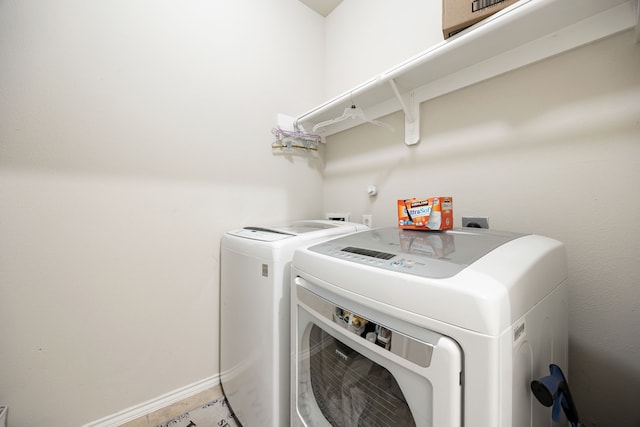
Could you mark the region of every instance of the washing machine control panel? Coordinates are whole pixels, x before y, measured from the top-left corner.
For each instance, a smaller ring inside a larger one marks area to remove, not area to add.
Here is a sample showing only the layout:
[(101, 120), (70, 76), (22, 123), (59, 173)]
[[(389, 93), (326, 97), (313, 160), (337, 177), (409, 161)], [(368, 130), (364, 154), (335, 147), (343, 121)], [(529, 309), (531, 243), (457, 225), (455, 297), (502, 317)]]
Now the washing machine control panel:
[(428, 277), (437, 278), (451, 277), (461, 271), (465, 266), (443, 262), (422, 256), (409, 256), (406, 254), (395, 254), (373, 251), (366, 249), (349, 246), (347, 247), (335, 246), (325, 251), (326, 255), (369, 266)]
[(357, 233), (332, 240), (310, 247), (309, 250), (329, 256), (364, 265), (432, 278), (442, 278), (454, 276), (469, 265), (499, 246), (522, 235), (514, 233), (490, 232), (488, 230), (432, 232), (405, 230), (394, 228), (384, 228)]

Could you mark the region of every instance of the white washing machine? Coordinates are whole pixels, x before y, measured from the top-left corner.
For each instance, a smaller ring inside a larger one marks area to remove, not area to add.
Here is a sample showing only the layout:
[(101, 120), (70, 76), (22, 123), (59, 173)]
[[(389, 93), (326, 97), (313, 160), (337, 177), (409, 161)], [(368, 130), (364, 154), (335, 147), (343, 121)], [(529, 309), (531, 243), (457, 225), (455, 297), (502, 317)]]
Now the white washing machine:
[(272, 427), (289, 426), (289, 377), (290, 355), (289, 347), (290, 315), (290, 264), (293, 253), (297, 247), (365, 229), (364, 225), (340, 221), (312, 220), (294, 222), (285, 226), (263, 227), (249, 227), (227, 232), (222, 238), (221, 246), (220, 319), (220, 368), (222, 388), (231, 408), (244, 427)]
[(443, 232), (407, 231), (396, 228), (382, 228), (354, 234), (296, 250), (292, 264), (292, 359), (291, 426), (373, 426), (386, 425), (432, 427), (552, 427), (549, 409), (539, 404), (530, 391), (530, 381), (547, 375), (551, 362), (567, 369), (568, 335), (568, 302), (566, 256), (561, 242), (546, 237), (467, 228)]

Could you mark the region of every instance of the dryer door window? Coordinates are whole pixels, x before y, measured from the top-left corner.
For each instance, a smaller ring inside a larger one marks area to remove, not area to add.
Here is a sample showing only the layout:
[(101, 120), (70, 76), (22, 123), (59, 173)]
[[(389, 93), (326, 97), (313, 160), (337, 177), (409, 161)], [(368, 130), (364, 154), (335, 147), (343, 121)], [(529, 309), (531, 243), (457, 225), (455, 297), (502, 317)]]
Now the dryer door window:
[(292, 416), (299, 422), (292, 424), (310, 427), (366, 427), (371, 426), (460, 427), (462, 414), (462, 352), (455, 341), (431, 331), (418, 328), (390, 318), (385, 314), (374, 312), (342, 300), (330, 300), (297, 286), (295, 311), (297, 343), (292, 361), (297, 365), (293, 382), (294, 412)]
[(411, 427), (417, 425), (401, 389), (390, 371), (335, 338), (316, 325), (312, 325), (309, 337), (309, 345), (313, 349), (310, 356), (310, 377), (312, 391), (315, 401), (326, 419), (333, 426), (389, 426), (393, 425)]

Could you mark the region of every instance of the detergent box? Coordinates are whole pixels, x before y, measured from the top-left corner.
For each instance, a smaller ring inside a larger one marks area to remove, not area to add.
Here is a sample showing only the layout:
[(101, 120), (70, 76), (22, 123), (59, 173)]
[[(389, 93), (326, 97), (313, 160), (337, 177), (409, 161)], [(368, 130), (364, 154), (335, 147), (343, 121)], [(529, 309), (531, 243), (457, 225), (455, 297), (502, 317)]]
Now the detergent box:
[(453, 202), (450, 196), (417, 199), (416, 198), (398, 200), (397, 204), (398, 224), (400, 229), (427, 230), (445, 230), (453, 228)]

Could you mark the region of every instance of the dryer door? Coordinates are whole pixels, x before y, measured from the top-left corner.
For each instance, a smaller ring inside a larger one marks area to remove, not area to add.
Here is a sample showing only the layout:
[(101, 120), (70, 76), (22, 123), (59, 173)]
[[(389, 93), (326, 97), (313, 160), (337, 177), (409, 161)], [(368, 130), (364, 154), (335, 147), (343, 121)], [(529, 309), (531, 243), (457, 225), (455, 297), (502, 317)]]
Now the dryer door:
[(359, 304), (322, 292), (322, 296), (299, 284), (295, 289), (296, 301), (295, 348), (293, 384), (293, 425), (357, 427), (373, 426), (460, 427), (462, 416), (462, 352), (456, 342), (449, 338), (373, 311)]

